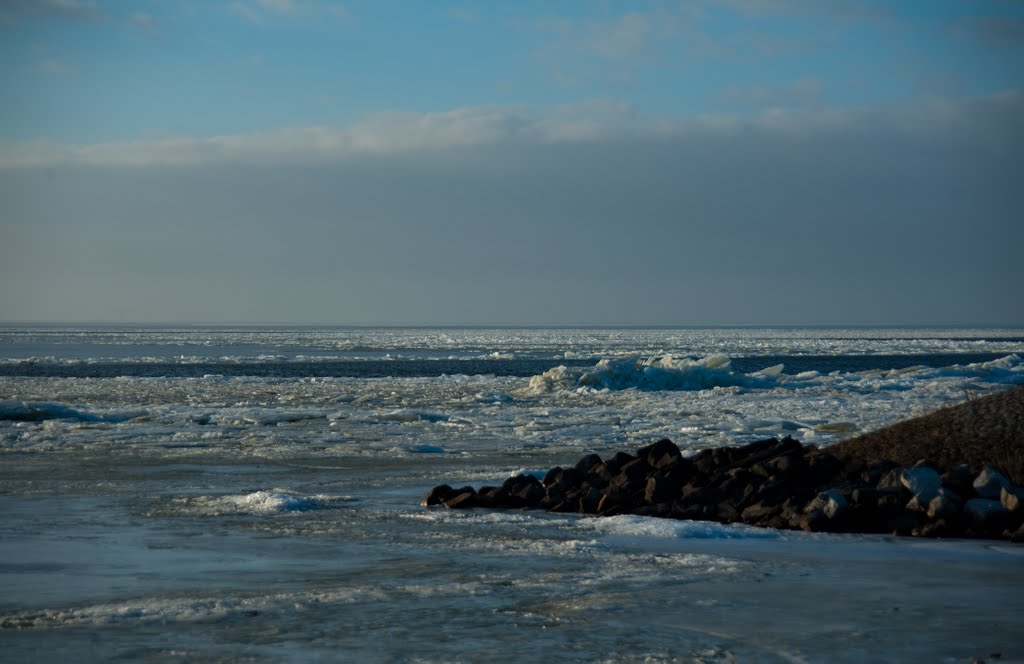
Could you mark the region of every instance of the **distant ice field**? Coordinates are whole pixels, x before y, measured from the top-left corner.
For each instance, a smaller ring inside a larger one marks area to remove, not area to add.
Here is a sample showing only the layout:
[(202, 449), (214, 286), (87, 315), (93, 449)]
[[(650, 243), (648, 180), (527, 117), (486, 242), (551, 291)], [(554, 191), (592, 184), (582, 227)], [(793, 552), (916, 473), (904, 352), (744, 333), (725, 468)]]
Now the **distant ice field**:
[(587, 329), (265, 328), (10, 326), (0, 328), (0, 626), (0, 657), (18, 661), (461, 661), (532, 660), (542, 651), (545, 661), (748, 662), (968, 661), (1000, 651), (1003, 661), (1024, 661), (1017, 617), (1024, 611), (1024, 554), (1015, 545), (971, 542), (921, 542), (874, 536), (815, 535), (632, 517), (602, 519), (528, 512), (424, 509), (417, 503), (435, 483), (491, 485), (513, 474), (573, 463), (584, 453), (610, 454), (669, 436), (687, 452), (784, 435), (823, 445), (967, 398), (1024, 383), (1024, 331), (985, 329)]

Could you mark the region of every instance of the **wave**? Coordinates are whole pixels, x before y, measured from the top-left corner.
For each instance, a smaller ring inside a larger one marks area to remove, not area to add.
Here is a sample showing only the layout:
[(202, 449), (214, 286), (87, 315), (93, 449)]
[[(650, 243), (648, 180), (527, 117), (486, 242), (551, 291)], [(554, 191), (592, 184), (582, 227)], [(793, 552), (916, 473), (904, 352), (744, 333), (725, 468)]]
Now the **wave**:
[(108, 421), (108, 418), (84, 411), (75, 409), (65, 404), (57, 402), (28, 402), (17, 400), (1, 400), (0, 405), (0, 421), (10, 421), (35, 422), (53, 419), (69, 419), (88, 422)]
[(620, 390), (633, 388), (646, 391), (679, 390), (703, 390), (718, 387), (772, 387), (783, 373), (784, 365), (780, 364), (747, 374), (733, 371), (729, 357), (717, 354), (699, 360), (677, 359), (669, 355), (646, 358), (635, 356), (618, 359), (602, 359), (594, 367), (558, 366), (530, 379), (530, 389), (539, 392), (566, 389), (589, 388), (599, 390)]
[[(1024, 362), (1019, 355), (1013, 354), (989, 361), (935, 368), (923, 365), (894, 369), (822, 374), (816, 371), (805, 371), (792, 376), (784, 373), (785, 364), (778, 364), (748, 374), (733, 370), (731, 358), (722, 354), (716, 354), (698, 360), (680, 359), (667, 355), (646, 358), (634, 356), (618, 359), (603, 359), (591, 367), (561, 365), (530, 378), (529, 389), (537, 393), (571, 390), (590, 390), (691, 391), (726, 388), (768, 389), (778, 387), (797, 389), (834, 381), (853, 383), (863, 382), (865, 387), (872, 389), (895, 389), (902, 380), (944, 378), (1004, 385), (1024, 384)], [(886, 388), (879, 383), (895, 383)]]

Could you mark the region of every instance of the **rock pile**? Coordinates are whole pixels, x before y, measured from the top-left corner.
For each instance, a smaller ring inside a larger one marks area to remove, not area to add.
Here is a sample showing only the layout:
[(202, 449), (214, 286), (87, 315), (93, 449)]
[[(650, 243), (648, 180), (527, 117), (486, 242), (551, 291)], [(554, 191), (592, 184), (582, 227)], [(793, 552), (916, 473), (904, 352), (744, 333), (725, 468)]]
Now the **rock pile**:
[(447, 484), (434, 487), (421, 503), (426, 507), (442, 505), (448, 508), (520, 508), (599, 515), (631, 514), (814, 531), (880, 533), (934, 537), (1002, 538), (1024, 543), (1024, 488), (1014, 485), (993, 467), (976, 472), (965, 464), (942, 471), (926, 459), (906, 467), (886, 460), (867, 468), (850, 467), (827, 451), (788, 438), (768, 439), (743, 446), (708, 449), (686, 459), (672, 441), (664, 438), (633, 453), (620, 452), (606, 460), (595, 454), (583, 457), (572, 467), (554, 467), (541, 480), (529, 474), (512, 477), (499, 486), (453, 488)]

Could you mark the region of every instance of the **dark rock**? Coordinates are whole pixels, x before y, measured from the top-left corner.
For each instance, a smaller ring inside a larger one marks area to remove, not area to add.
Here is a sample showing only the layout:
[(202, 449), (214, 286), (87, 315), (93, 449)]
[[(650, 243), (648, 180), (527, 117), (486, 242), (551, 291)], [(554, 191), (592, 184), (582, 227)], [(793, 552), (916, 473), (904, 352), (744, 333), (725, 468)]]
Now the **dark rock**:
[(888, 472), (900, 467), (897, 463), (887, 460), (881, 462), (861, 472), (861, 480), (866, 484), (877, 487), (880, 481)]
[(790, 452), (775, 457), (763, 463), (768, 472), (768, 476), (773, 476), (788, 480), (792, 479), (804, 473), (807, 468), (807, 464), (804, 455), (798, 452)]
[(691, 459), (697, 472), (710, 476), (719, 470), (723, 470), (733, 462), (734, 452), (728, 448), (714, 448), (703, 450)]
[[(775, 478), (770, 478), (744, 499), (747, 504), (752, 504), (757, 502), (761, 502), (769, 506), (773, 506), (780, 505), (789, 499), (798, 496), (802, 498), (806, 495), (806, 491)], [(802, 500), (799, 502), (806, 502)]]
[(811, 532), (820, 532), (826, 529), (830, 521), (826, 515), (820, 510), (813, 510), (803, 514), (794, 514), (790, 521), (791, 526), (796, 529), (800, 529)]
[(873, 487), (858, 487), (852, 491), (850, 501), (852, 506), (857, 507), (866, 507), (873, 508), (877, 507), (877, 502), (880, 495), (879, 490)]
[(849, 507), (849, 503), (843, 495), (834, 488), (819, 494), (806, 507), (805, 512), (812, 512), (819, 511), (830, 521), (836, 521), (844, 517)]
[(887, 472), (881, 477), (876, 485), (876, 488), (881, 489), (905, 489), (902, 480), (902, 467), (896, 466)]
[(952, 467), (941, 476), (943, 486), (952, 490), (962, 497), (969, 498), (974, 497), (973, 481), (975, 476), (970, 466), (966, 464), (959, 464)]
[(752, 493), (763, 484), (764, 480), (752, 471), (741, 467), (739, 468), (733, 468), (725, 472), (717, 478), (717, 486), (735, 500), (741, 500), (744, 496)]
[(618, 474), (623, 466), (638, 458), (625, 452), (618, 452), (609, 460), (605, 461), (606, 468), (613, 477)]
[(738, 521), (740, 517), (740, 513), (731, 501), (726, 500), (713, 505), (709, 505), (705, 507), (705, 512), (711, 520), (717, 521), (723, 523), (730, 523)]
[(906, 489), (922, 503), (926, 504), (936, 497), (941, 487), (941, 480), (937, 471), (931, 467), (922, 465), (904, 469), (901, 474), (901, 482)]
[(694, 487), (690, 484), (682, 488), (682, 501), (684, 504), (711, 505), (716, 505), (726, 497), (725, 493), (721, 488), (716, 486), (700, 487)]
[(730, 461), (725, 465), (729, 467), (741, 467), (750, 468), (760, 463), (776, 457), (792, 453), (801, 455), (805, 452), (803, 446), (788, 436), (781, 441), (774, 439), (769, 439), (748, 444), (733, 450)]
[(550, 487), (556, 484), (565, 472), (563, 468), (559, 466), (556, 466), (547, 471), (547, 472), (542, 480), (542, 484), (546, 487)]
[(905, 510), (888, 515), (884, 520), (884, 532), (889, 532), (893, 534), (902, 536), (911, 535), (913, 531), (921, 526), (923, 515), (916, 513)]
[(592, 487), (578, 499), (578, 511), (582, 513), (591, 514), (597, 514), (599, 510), (599, 506), (604, 496), (598, 489)]
[(637, 452), (637, 457), (644, 460), (651, 466), (655, 468), (663, 468), (683, 458), (679, 449), (670, 439), (664, 438), (651, 445), (639, 448)]
[(587, 481), (593, 486), (600, 488), (605, 488), (615, 476), (610, 471), (605, 463), (592, 467)]
[(957, 518), (961, 515), (963, 508), (963, 502), (958, 496), (950, 491), (944, 491), (934, 498), (928, 503), (926, 511), (929, 518), (933, 519), (952, 520)]
[(1009, 512), (999, 501), (982, 498), (976, 498), (966, 502), (964, 506), (964, 512), (971, 528), (981, 534), (988, 534), (1001, 533), (1009, 523)]
[(545, 489), (541, 482), (531, 475), (517, 475), (506, 480), (495, 495), (494, 500), (499, 504), (510, 507), (536, 507), (546, 494)]
[(638, 458), (624, 465), (619, 472), (608, 485), (612, 489), (631, 494), (643, 492), (646, 488), (647, 479), (654, 470), (645, 460)]
[(817, 450), (804, 456), (805, 467), (803, 474), (807, 482), (815, 485), (819, 485), (830, 481), (838, 475), (842, 468), (841, 462), (829, 452), (822, 450)]
[(468, 508), (477, 506), (477, 493), (470, 487), (466, 487), (468, 490), (461, 490), (452, 497), (444, 501), (444, 506), (451, 509), (462, 508)]
[(1002, 488), (1012, 486), (1008, 479), (996, 469), (986, 466), (973, 482), (973, 486), (979, 498), (993, 500), (999, 500)]
[(421, 506), (426, 507), (442, 504), (446, 500), (454, 496), (452, 486), (446, 484), (442, 484), (431, 489), (421, 503)]
[(597, 507), (597, 513), (603, 515), (612, 515), (629, 511), (634, 506), (629, 497), (621, 493), (615, 492), (609, 492), (606, 490), (602, 495)]
[(492, 486), (484, 486), (477, 490), (475, 502), (477, 507), (490, 508), (500, 506), (496, 498), (500, 488)]
[(593, 469), (604, 463), (598, 454), (590, 454), (580, 459), (575, 466), (575, 470), (579, 473), (584, 476), (590, 475)]
[(963, 532), (944, 519), (938, 519), (938, 520), (924, 524), (912, 530), (912, 535), (920, 537), (938, 538), (955, 537), (959, 536)]
[(671, 501), (679, 497), (682, 484), (680, 477), (658, 471), (653, 474), (649, 477), (645, 488), (644, 499), (646, 503), (658, 503)]
[(746, 507), (741, 513), (741, 520), (745, 523), (753, 525), (760, 525), (782, 512), (782, 505), (767, 505), (763, 502), (758, 502)]

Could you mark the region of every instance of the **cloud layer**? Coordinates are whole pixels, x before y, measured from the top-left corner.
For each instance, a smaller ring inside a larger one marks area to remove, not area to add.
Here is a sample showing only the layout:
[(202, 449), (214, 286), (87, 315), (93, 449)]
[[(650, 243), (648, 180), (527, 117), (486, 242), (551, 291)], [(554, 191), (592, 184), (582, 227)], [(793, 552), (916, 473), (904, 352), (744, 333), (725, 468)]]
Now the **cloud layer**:
[[(595, 100), (538, 114), (521, 107), (488, 106), (463, 108), (435, 113), (384, 112), (373, 114), (349, 127), (305, 127), (270, 132), (201, 138), (182, 137), (69, 146), (48, 141), (0, 143), (0, 168), (49, 167), (61, 165), (136, 166), (198, 165), (212, 163), (308, 163), (370, 155), (413, 153), (511, 145), (522, 143), (537, 145), (583, 142), (646, 140), (678, 141), (731, 140), (737, 137), (781, 137), (793, 141), (845, 134), (888, 134), (940, 144), (974, 141), (976, 148), (999, 151), (1020, 141), (1024, 103), (1024, 95), (1013, 91), (988, 98), (957, 102), (934, 101), (881, 109), (831, 109), (788, 107), (770, 108), (753, 116), (709, 115), (687, 118), (639, 116), (629, 104), (613, 100)], [(762, 89), (749, 94), (768, 95)]]
[(80, 146), (4, 145), (0, 192), (5, 208), (0, 256), (0, 309), (7, 320), (90, 320), (359, 322), (664, 323), (1023, 323), (1017, 292), (1023, 280), (1024, 200), (1018, 177), (1024, 170), (1024, 97), (1008, 93), (989, 98), (878, 109), (777, 111), (750, 116), (644, 117), (627, 105), (607, 100), (540, 113), (514, 107), (468, 108), (433, 114), (382, 113), (349, 127), (297, 129), (263, 134)]

